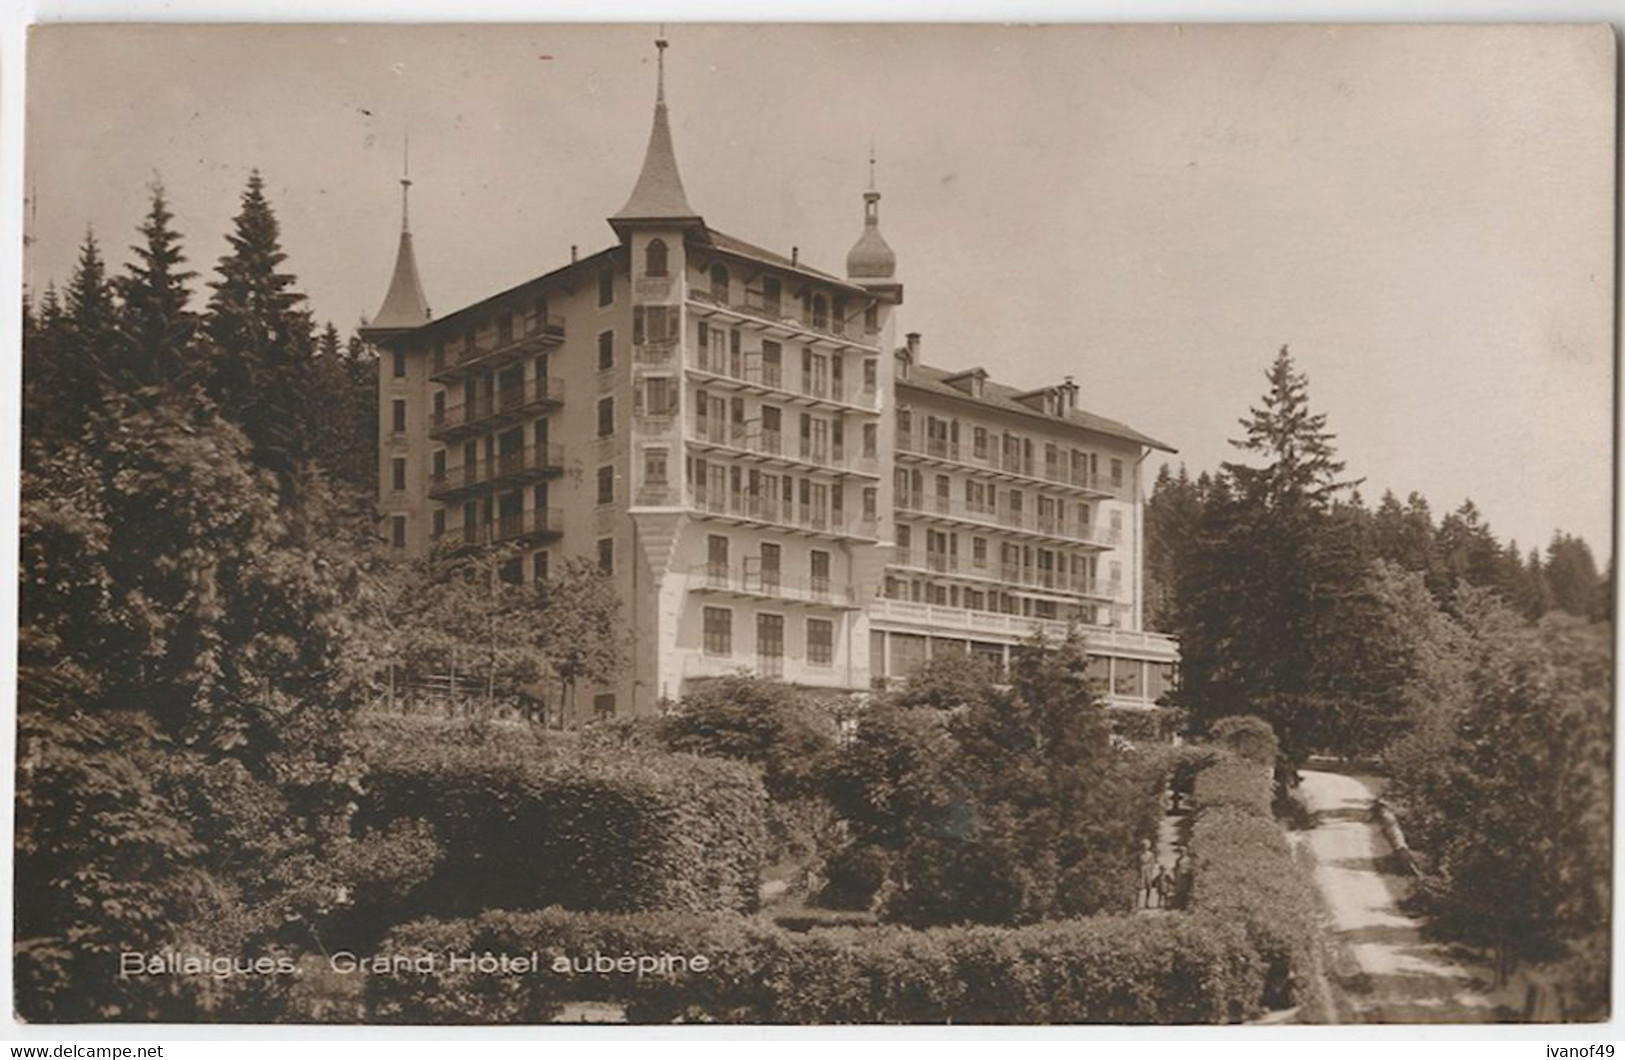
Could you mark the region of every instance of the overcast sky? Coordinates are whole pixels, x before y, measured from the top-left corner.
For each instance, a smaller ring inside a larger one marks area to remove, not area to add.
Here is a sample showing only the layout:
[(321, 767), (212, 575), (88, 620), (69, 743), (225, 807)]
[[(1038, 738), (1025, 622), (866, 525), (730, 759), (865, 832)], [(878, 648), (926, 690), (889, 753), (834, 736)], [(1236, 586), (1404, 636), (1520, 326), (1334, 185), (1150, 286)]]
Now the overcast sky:
[[(1602, 560), (1609, 554), (1613, 375), (1614, 44), (1606, 29), (1547, 28), (669, 26), (668, 84), (677, 153), (691, 202), (712, 226), (838, 273), (858, 232), (870, 139), (878, 146), (883, 228), (907, 288), (900, 329), (922, 331), (927, 363), (984, 367), (1016, 386), (1079, 378), (1083, 406), (1168, 441), (1195, 472), (1221, 462), (1277, 348), (1289, 343), (1368, 498), (1420, 490), (1439, 514), (1471, 496), (1501, 536), (1542, 545), (1556, 528), (1585, 535)], [(403, 129), (410, 125), (415, 244), (432, 307), (441, 314), (612, 242), (606, 221), (630, 192), (647, 138), (654, 84), (653, 26), (57, 28), (35, 30), (31, 44), (26, 167), (35, 193), (29, 283), (65, 280), (87, 223), (121, 263), (156, 176), (165, 182), (194, 267), (206, 274), (218, 258), (249, 169), (263, 170), (293, 270), (318, 317), (347, 329), (380, 305), (394, 256)]]

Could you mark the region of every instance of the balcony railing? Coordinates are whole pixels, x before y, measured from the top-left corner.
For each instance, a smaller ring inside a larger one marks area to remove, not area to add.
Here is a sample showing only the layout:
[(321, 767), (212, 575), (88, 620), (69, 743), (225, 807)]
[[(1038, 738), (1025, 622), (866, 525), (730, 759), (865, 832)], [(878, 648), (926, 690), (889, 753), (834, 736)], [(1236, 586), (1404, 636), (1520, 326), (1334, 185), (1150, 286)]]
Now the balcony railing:
[(1083, 523), (1075, 519), (1062, 519), (1030, 509), (966, 501), (934, 494), (929, 495), (904, 492), (897, 495), (896, 505), (900, 510), (993, 528), (1019, 531), (1064, 540), (1109, 547), (1119, 543), (1120, 533), (1113, 528)]
[(563, 531), (563, 511), (556, 508), (543, 508), (501, 517), (489, 523), (466, 524), (459, 527), (449, 527), (435, 539), (437, 544), (458, 547), (471, 547), (561, 535)]
[(899, 546), (894, 551), (892, 564), (898, 567), (988, 581), (1014, 588), (1029, 588), (1104, 599), (1116, 599), (1120, 594), (1121, 584), (1103, 579), (1094, 579), (1058, 570), (1048, 570), (1016, 564), (986, 562), (979, 564), (952, 553), (913, 550)]
[(786, 578), (779, 571), (755, 569), (726, 563), (709, 562), (694, 566), (690, 573), (690, 588), (784, 601), (849, 609), (857, 607), (856, 593), (850, 586), (834, 585), (829, 577)]
[(845, 445), (835, 445), (832, 441), (808, 437), (788, 438), (779, 430), (763, 428), (757, 422), (733, 423), (711, 417), (695, 418), (690, 437), (696, 441), (730, 448), (749, 454), (843, 472), (853, 471), (870, 475), (878, 475), (878, 461), (873, 457), (849, 457)]
[(1026, 459), (1022, 453), (1001, 452), (991, 446), (978, 453), (974, 446), (946, 439), (928, 437), (917, 431), (897, 433), (898, 452), (956, 464), (971, 469), (1017, 476), (1038, 482), (1112, 495), (1121, 489), (1121, 485), (1112, 485), (1104, 476), (1092, 475), (1085, 469), (1068, 469), (1055, 464)]
[(523, 417), (527, 413), (562, 403), (564, 398), (564, 381), (554, 376), (529, 380), (522, 386), (503, 388), (477, 398), (473, 401), (450, 406), (432, 413), (430, 430), (431, 436), (439, 437), (494, 428), (506, 419)]
[(531, 313), (520, 319), (520, 327), (515, 333), (505, 336), (498, 333), (489, 344), (462, 343), (441, 351), (434, 360), (433, 376), (453, 375), (477, 365), (490, 364), (561, 343), (565, 337), (565, 326), (562, 318)]
[(430, 496), (437, 497), (478, 491), (508, 482), (528, 481), (563, 473), (564, 451), (560, 445), (526, 446), (508, 453), (499, 454), (469, 464), (459, 465), (431, 475)]
[(782, 363), (764, 360), (761, 351), (746, 351), (737, 355), (725, 350), (704, 348), (697, 351), (694, 367), (700, 371), (743, 385), (771, 390), (784, 395), (791, 400), (801, 398), (873, 411), (877, 408), (875, 391), (867, 390), (844, 379), (837, 383), (833, 377), (809, 375), (797, 369), (787, 370)]
[(821, 509), (811, 505), (783, 503), (779, 497), (754, 496), (730, 491), (717, 492), (697, 483), (693, 489), (690, 507), (704, 514), (769, 524), (787, 529), (843, 537), (873, 538), (875, 521), (849, 516), (835, 518), (826, 507)]

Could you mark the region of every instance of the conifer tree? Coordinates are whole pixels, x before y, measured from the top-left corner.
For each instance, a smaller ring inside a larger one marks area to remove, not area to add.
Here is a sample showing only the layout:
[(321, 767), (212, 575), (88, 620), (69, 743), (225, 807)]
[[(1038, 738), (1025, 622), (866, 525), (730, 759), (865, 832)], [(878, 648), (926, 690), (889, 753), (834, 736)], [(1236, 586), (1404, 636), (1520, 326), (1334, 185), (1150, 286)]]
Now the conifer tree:
[(121, 384), (135, 388), (180, 382), (192, 371), (199, 320), (189, 308), (191, 294), (188, 284), (197, 274), (184, 268), (185, 260), (162, 185), (153, 187), (150, 210), (139, 230), (144, 240), (131, 248), (135, 258), (115, 283), (123, 301), (117, 357), (114, 370)]
[(231, 252), (220, 259), (204, 326), (213, 346), (211, 390), (227, 415), (240, 424), (253, 444), (256, 462), (278, 473), (284, 482), (309, 454), (311, 367), (313, 348), (311, 323), (302, 294), (294, 290), (295, 276), (280, 269), (287, 257), (281, 248), (278, 222), (264, 193), (264, 181), (257, 170), (251, 173), (229, 241)]
[(1226, 462), (1223, 469), (1228, 488), (1211, 498), (1182, 587), (1179, 628), (1183, 643), (1185, 683), (1179, 697), (1201, 725), (1228, 714), (1258, 714), (1273, 724), (1287, 760), (1297, 760), (1316, 748), (1340, 749), (1358, 742), (1370, 689), (1371, 666), (1359, 631), (1371, 627), (1378, 612), (1365, 580), (1367, 558), (1361, 553), (1356, 509), (1337, 502), (1340, 491), (1358, 484), (1340, 479), (1345, 464), (1337, 459), (1325, 415), (1309, 411), (1307, 381), (1284, 346), (1267, 374), (1270, 390), (1242, 423), (1245, 435), (1231, 444), (1264, 460), (1262, 466)]

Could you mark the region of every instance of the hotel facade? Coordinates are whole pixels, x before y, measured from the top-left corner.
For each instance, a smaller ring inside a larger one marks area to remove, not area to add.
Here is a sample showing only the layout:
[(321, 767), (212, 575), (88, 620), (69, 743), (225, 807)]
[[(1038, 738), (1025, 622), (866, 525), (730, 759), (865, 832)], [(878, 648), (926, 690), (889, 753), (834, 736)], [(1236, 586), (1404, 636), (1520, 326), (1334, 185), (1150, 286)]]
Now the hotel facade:
[(379, 502), (387, 545), (404, 554), (505, 545), (524, 554), (507, 577), (544, 577), (562, 555), (589, 555), (614, 577), (632, 631), (630, 664), (618, 686), (578, 690), (576, 701), (551, 708), (563, 725), (607, 715), (651, 714), (705, 680), (742, 671), (828, 692), (861, 693), (940, 654), (972, 652), (1000, 661), (1037, 629), (1058, 637), (1074, 622), (1086, 636), (1092, 675), (1113, 707), (1148, 709), (1175, 679), (1177, 643), (1142, 627), (1142, 464), (1166, 444), (1079, 408), (1080, 386), (1071, 378), (1026, 392), (998, 383), (980, 368), (930, 365), (918, 333), (897, 333), (904, 293), (895, 255), (880, 233), (880, 192), (864, 192), (862, 230), (840, 277), (717, 231), (690, 206), (673, 151), (664, 87), (664, 41), (646, 159), (625, 207), (609, 218), (614, 244), (453, 313), (431, 317), (420, 280), (404, 204), (395, 271), (382, 307), (362, 335), (379, 349)]

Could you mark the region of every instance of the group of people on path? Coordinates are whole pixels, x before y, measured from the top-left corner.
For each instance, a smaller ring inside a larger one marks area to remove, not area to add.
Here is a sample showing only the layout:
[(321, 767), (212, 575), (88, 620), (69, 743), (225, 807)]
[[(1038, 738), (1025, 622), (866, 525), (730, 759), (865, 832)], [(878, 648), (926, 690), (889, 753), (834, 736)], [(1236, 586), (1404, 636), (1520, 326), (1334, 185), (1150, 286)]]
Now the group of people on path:
[(1183, 908), (1188, 900), (1193, 876), (1184, 845), (1177, 846), (1177, 856), (1172, 866), (1163, 865), (1150, 839), (1144, 839), (1141, 843), (1139, 908)]

